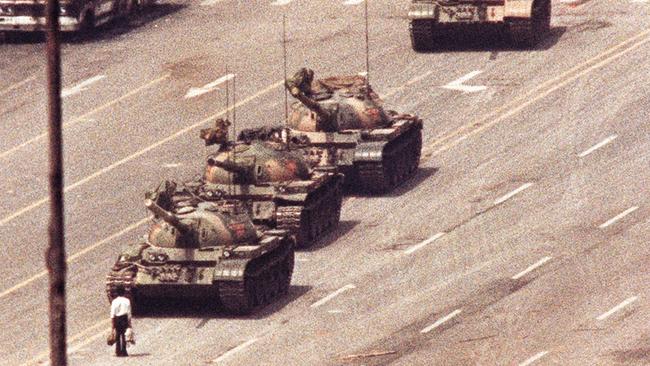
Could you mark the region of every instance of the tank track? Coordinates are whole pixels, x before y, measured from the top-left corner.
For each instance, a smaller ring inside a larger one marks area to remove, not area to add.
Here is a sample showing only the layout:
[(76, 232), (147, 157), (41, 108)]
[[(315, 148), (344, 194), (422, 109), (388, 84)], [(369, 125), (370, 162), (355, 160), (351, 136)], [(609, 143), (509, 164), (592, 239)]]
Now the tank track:
[(396, 140), (388, 144), (384, 151), (382, 162), (360, 162), (355, 165), (357, 172), (358, 182), (362, 190), (373, 193), (385, 193), (391, 190), (406, 180), (416, 172), (420, 161), (422, 142), (422, 137), (421, 130), (414, 129), (401, 136)]
[(227, 312), (240, 315), (250, 314), (254, 309), (268, 304), (288, 292), (293, 271), (294, 261), (294, 252), (292, 247), (287, 250), (282, 251), (283, 256), (274, 256), (274, 252), (268, 253), (262, 257), (254, 260), (247, 266), (243, 281), (221, 281), (217, 282), (220, 303)]
[(118, 270), (117, 268), (113, 268), (106, 278), (105, 286), (106, 292), (109, 302), (115, 297), (117, 287), (124, 287), (127, 297), (133, 298), (134, 292), (135, 278), (136, 274), (134, 270), (126, 269)]
[(318, 196), (318, 192), (313, 192), (311, 197), (317, 197), (313, 202), (307, 201), (307, 206), (279, 206), (276, 213), (276, 217), (277, 227), (296, 234), (296, 246), (303, 248), (311, 244), (325, 232), (336, 226), (340, 220), (340, 212), (342, 204), (342, 193), (340, 188), (336, 187), (327, 192), (325, 196)]
[(538, 0), (534, 5), (532, 15), (530, 19), (511, 19), (507, 21), (512, 42), (519, 47), (526, 48), (535, 47), (550, 30), (551, 4), (550, 0)]
[(412, 47), (415, 51), (420, 52), (428, 51), (433, 47), (434, 37), (434, 29), (435, 25), (434, 21), (430, 20), (412, 20), (410, 23), (409, 29)]

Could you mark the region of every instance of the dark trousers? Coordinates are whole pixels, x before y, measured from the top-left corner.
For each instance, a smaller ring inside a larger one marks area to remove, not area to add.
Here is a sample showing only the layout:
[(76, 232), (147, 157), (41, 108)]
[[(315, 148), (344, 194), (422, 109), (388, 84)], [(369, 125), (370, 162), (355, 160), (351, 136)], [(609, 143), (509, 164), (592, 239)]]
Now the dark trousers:
[(125, 334), (126, 330), (129, 326), (129, 322), (128, 315), (124, 315), (113, 318), (113, 326), (116, 331), (115, 352), (117, 356), (128, 356), (127, 351), (127, 346)]

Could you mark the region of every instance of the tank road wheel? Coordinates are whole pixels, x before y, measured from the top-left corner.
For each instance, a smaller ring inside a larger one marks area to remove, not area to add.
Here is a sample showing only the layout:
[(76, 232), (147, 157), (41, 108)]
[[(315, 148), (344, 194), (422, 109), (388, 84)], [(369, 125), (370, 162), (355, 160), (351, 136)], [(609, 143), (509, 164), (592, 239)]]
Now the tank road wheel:
[(411, 20), (409, 28), (412, 47), (416, 52), (424, 52), (430, 50), (433, 46), (435, 25), (434, 21), (428, 20)]
[(288, 291), (290, 286), (294, 265), (295, 255), (292, 250), (287, 256), (280, 264), (279, 290), (280, 294), (286, 294)]
[(551, 16), (552, 10), (551, 0), (536, 0), (533, 4), (531, 19), (512, 19), (508, 21), (508, 26), (513, 43), (517, 46), (523, 48), (528, 48), (533, 47), (541, 41), (550, 31)]

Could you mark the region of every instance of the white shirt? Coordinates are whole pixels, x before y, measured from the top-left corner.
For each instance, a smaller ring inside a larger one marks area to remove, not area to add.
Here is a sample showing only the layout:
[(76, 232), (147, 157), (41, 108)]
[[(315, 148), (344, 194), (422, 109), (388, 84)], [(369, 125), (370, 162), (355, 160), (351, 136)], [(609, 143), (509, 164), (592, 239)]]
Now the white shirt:
[(131, 304), (129, 299), (125, 297), (119, 296), (112, 301), (111, 306), (110, 317), (113, 318), (124, 315), (128, 315), (129, 318), (131, 318)]

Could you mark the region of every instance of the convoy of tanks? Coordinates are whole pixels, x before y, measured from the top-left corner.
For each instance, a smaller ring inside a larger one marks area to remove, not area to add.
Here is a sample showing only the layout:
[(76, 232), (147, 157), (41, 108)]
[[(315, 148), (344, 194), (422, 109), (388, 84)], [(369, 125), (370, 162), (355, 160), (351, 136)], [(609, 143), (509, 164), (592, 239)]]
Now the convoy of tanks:
[[(294, 250), (309, 246), (339, 223), (344, 190), (365, 194), (383, 194), (391, 191), (416, 173), (420, 161), (423, 121), (417, 116), (384, 109), (382, 100), (372, 89), (366, 77), (359, 75), (315, 79), (313, 70), (303, 68), (285, 82), (286, 91), (297, 100), (289, 106), (286, 124), (241, 131), (234, 142), (229, 139), (229, 120), (217, 119), (215, 127), (202, 130), (200, 136), (208, 146), (216, 145), (216, 151), (207, 157), (203, 172), (193, 180), (180, 183), (165, 180), (155, 190), (145, 193), (145, 206), (155, 215), (144, 239), (127, 247), (119, 256), (106, 279), (106, 294), (111, 301), (118, 287), (124, 288), (138, 310), (146, 307), (148, 301), (173, 298), (207, 300), (233, 314), (247, 314), (287, 293), (294, 267)], [(551, 0), (413, 0), (409, 12), (412, 46), (417, 51), (429, 49), (443, 32), (453, 27), (476, 26), (488, 23), (507, 27), (516, 45), (533, 46), (550, 30)]]

